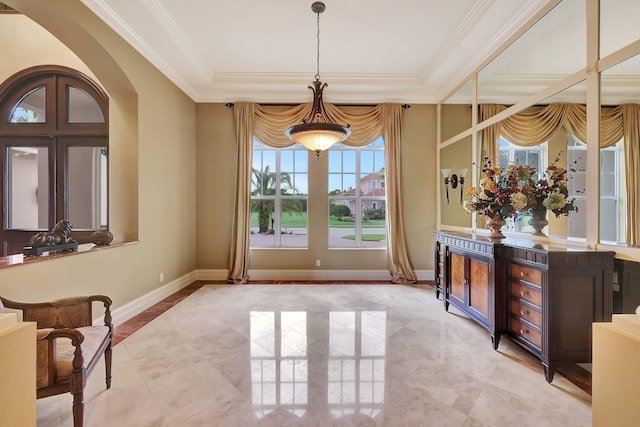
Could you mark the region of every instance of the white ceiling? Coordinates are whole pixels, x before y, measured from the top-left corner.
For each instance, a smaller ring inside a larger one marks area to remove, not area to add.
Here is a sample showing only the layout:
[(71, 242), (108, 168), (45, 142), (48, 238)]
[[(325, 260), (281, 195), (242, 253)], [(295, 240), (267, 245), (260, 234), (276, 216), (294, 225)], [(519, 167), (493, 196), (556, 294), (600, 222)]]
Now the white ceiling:
[[(312, 94), (306, 87), (313, 81), (316, 71), (316, 16), (311, 10), (312, 0), (81, 0), (87, 6), (159, 69), (196, 102), (310, 102)], [(439, 101), (546, 4), (549, 0), (325, 0), (326, 11), (320, 15), (320, 78), (330, 86), (325, 90), (325, 101), (337, 103), (376, 103), (380, 102), (435, 103)]]

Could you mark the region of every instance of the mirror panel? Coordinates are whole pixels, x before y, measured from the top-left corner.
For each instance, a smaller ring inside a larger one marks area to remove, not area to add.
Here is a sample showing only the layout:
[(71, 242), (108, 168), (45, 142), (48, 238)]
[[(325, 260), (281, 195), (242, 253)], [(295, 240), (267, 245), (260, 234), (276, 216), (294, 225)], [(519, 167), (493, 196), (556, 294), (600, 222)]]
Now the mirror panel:
[(446, 141), (455, 136), (472, 127), (472, 112), (471, 108), (472, 98), (472, 82), (470, 79), (453, 94), (443, 102), (441, 112), (441, 140)]
[[(623, 139), (614, 145), (600, 148), (601, 179), (600, 186), (601, 195), (600, 230), (600, 242), (608, 244), (627, 245), (627, 224), (629, 195), (630, 191), (636, 192), (637, 188), (628, 188), (626, 179), (627, 169), (624, 146), (628, 142)], [(601, 102), (603, 115), (611, 108), (624, 104), (640, 104), (640, 55), (636, 55), (605, 70), (601, 74)]]
[(600, 0), (600, 58), (604, 57), (639, 39), (640, 39), (640, 25), (638, 25), (638, 19), (640, 16), (640, 2), (636, 0)]
[[(440, 208), (441, 206), (441, 221), (443, 225), (457, 226), (462, 227), (471, 227), (471, 222), (472, 216), (465, 211), (462, 206), (462, 200), (464, 197), (464, 191), (471, 186), (472, 150), (472, 137), (468, 136), (445, 147), (440, 150), (440, 160), (441, 170), (438, 176), (438, 183), (441, 187)], [(445, 185), (445, 176), (448, 177), (448, 183)]]
[(585, 67), (586, 61), (586, 1), (571, 0), (561, 2), (478, 73), (478, 103), (491, 103), (514, 104), (548, 87)]
[[(528, 165), (536, 169), (536, 181), (544, 178), (545, 171), (549, 165), (553, 164), (569, 171), (566, 175), (566, 187), (569, 192), (569, 200), (575, 197), (578, 207), (584, 206), (586, 191), (586, 145), (579, 143), (577, 151), (575, 138), (562, 126), (546, 140), (539, 145), (527, 146), (524, 141), (510, 140), (510, 134), (529, 131), (538, 125), (532, 123), (512, 122), (508, 125), (511, 132), (501, 132), (499, 144), (499, 159), (498, 164), (504, 172), (509, 165)], [(578, 212), (572, 211), (567, 216), (561, 215), (556, 218), (553, 212), (547, 211), (548, 225), (541, 231), (549, 236), (574, 239), (584, 239), (586, 235), (586, 209), (579, 208)], [(577, 104), (583, 107), (586, 103), (586, 83), (581, 82), (547, 98), (538, 105), (529, 107), (521, 112), (511, 116), (520, 118), (529, 117), (543, 109), (549, 110), (551, 104)], [(517, 218), (507, 221), (506, 231), (516, 233), (530, 234), (534, 231), (529, 222), (531, 216), (531, 212), (522, 212)], [(484, 218), (478, 217), (477, 228), (485, 228)], [(482, 130), (478, 139), (482, 141)], [(482, 153), (482, 147), (478, 147), (478, 152)], [(483, 165), (482, 161), (478, 158), (478, 164)]]

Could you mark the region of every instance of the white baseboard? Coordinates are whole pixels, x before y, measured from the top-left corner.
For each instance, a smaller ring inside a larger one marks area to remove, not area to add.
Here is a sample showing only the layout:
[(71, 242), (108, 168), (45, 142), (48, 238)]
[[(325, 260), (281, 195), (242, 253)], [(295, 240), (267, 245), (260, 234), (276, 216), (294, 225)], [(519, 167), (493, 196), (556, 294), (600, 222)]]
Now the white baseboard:
[(159, 302), (168, 297), (197, 280), (195, 270), (170, 282), (165, 285), (135, 299), (112, 311), (112, 321), (114, 326), (118, 326)]
[(229, 273), (228, 270), (214, 270), (210, 269), (206, 270), (201, 269), (199, 270), (195, 270), (194, 272), (196, 276), (196, 280), (215, 281), (227, 281)]
[(435, 276), (434, 270), (416, 270), (414, 271), (419, 281), (433, 281)]
[[(282, 270), (250, 269), (248, 273), (251, 281), (268, 280), (279, 280), (286, 281), (301, 280), (305, 281), (310, 280), (342, 280), (373, 281), (378, 280), (387, 281), (391, 279), (391, 274), (386, 270)], [(228, 270), (195, 270), (197, 280), (226, 281), (228, 277)], [(434, 280), (434, 270), (415, 270), (418, 280), (423, 281)]]
[(249, 270), (248, 274), (251, 281), (270, 280), (275, 280), (292, 281), (299, 280), (303, 281), (314, 280), (338, 280), (342, 281), (347, 280), (361, 281), (368, 280), (381, 280), (385, 281), (390, 280), (391, 276), (387, 270)]

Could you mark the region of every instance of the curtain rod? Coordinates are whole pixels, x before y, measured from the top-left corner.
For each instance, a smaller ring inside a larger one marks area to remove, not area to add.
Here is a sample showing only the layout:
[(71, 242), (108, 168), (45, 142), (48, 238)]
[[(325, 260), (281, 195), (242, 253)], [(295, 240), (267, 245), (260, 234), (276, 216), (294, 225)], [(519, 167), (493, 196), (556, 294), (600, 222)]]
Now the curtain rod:
[[(375, 107), (380, 104), (335, 104), (336, 106), (343, 107)], [(292, 107), (300, 104), (291, 104), (285, 103), (281, 104), (273, 103), (260, 103), (259, 106), (288, 106)], [(402, 109), (407, 109), (411, 108), (411, 104), (402, 104)], [(234, 102), (228, 102), (224, 105), (229, 108), (234, 106)]]

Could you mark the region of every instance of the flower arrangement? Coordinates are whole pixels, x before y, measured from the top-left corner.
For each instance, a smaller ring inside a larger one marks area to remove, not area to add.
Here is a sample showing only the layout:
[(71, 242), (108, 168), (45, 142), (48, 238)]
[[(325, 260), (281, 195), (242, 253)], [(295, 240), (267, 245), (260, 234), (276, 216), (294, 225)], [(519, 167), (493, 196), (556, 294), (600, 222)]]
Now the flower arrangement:
[(519, 181), (515, 173), (515, 168), (510, 166), (505, 172), (499, 167), (493, 166), (490, 159), (485, 158), (481, 177), (478, 188), (472, 187), (466, 191), (466, 195), (469, 199), (463, 201), (463, 207), (468, 213), (477, 212), (490, 218), (499, 217), (504, 218), (517, 216), (518, 211), (523, 209), (528, 205), (527, 196), (520, 191)]
[(529, 165), (509, 165), (505, 170), (493, 165), (490, 159), (485, 158), (481, 177), (478, 188), (472, 187), (467, 190), (466, 195), (470, 199), (463, 201), (463, 208), (470, 213), (474, 211), (492, 218), (498, 216), (504, 218), (510, 217), (515, 218), (519, 213), (541, 209), (551, 210), (556, 216), (567, 215), (571, 211), (577, 211), (573, 199), (568, 199), (568, 191), (566, 183), (566, 169), (555, 165), (559, 160), (559, 154), (546, 169), (541, 178), (538, 179), (536, 169)]
[(569, 199), (569, 195), (567, 187), (567, 170), (556, 165), (560, 158), (558, 154), (553, 162), (548, 166), (540, 179), (537, 178), (535, 169), (527, 165), (523, 166), (516, 166), (516, 169), (522, 168), (517, 172), (522, 183), (520, 189), (527, 199), (527, 210), (546, 209), (551, 211), (555, 214), (556, 218), (562, 215), (568, 215), (570, 211), (577, 211), (577, 207), (574, 204), (575, 199)]

